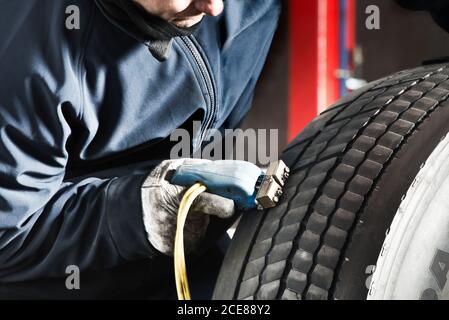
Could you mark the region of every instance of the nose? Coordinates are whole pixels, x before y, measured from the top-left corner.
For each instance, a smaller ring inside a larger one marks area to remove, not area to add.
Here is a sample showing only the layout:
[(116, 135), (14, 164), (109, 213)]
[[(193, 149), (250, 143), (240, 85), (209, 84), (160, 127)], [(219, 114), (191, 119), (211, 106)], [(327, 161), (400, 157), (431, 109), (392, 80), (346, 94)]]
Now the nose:
[(196, 9), (201, 12), (211, 16), (217, 16), (222, 13), (222, 12), (224, 8), (223, 0), (195, 0), (194, 4)]

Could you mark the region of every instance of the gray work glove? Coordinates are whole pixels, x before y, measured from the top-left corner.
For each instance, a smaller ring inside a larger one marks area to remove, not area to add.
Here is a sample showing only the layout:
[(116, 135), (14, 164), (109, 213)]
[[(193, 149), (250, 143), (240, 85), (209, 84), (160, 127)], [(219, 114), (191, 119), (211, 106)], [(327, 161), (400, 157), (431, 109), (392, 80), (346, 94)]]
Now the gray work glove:
[[(158, 166), (152, 170), (142, 186), (141, 193), (144, 223), (148, 238), (153, 247), (164, 254), (172, 256), (174, 249), (174, 241), (176, 232), (177, 220), (177, 216), (180, 203), (185, 192), (188, 188), (171, 184), (166, 178), (168, 173), (182, 165), (204, 163), (205, 166), (212, 161), (207, 160), (191, 159), (181, 159), (179, 160), (168, 160), (163, 162)], [(191, 252), (196, 249), (204, 236), (208, 227), (210, 214), (222, 218), (230, 218), (234, 213), (234, 201), (212, 194), (206, 192), (200, 195), (196, 200), (192, 206), (184, 229), (184, 240), (186, 252)]]

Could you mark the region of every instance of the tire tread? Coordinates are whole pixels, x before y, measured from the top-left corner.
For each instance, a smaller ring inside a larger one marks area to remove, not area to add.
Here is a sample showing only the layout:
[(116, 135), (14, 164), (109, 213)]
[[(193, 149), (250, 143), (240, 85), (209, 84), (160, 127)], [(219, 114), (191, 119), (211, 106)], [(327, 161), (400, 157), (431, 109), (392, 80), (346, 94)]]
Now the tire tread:
[(267, 211), (243, 270), (245, 275), (236, 291), (236, 297), (240, 299), (324, 299), (335, 298), (335, 286), (339, 271), (345, 259), (345, 251), (367, 199), (376, 186), (376, 182), (391, 160), (405, 142), (408, 136), (416, 130), (418, 125), (449, 97), (449, 69), (443, 65), (435, 65), (400, 72), (371, 84), (337, 104), (314, 120), (292, 143), (282, 157), (292, 169), (291, 176), (286, 185), (286, 194), (278, 207)]

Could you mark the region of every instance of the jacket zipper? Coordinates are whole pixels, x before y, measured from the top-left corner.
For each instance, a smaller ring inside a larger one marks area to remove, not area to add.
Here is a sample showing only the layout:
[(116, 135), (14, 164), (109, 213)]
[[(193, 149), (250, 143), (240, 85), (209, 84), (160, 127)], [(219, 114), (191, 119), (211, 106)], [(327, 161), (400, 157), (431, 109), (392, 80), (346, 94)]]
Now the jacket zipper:
[[(180, 38), (188, 50), (195, 61), (207, 88), (209, 99), (210, 97), (209, 107), (206, 113), (206, 121), (201, 127), (200, 139), (194, 148), (194, 151), (200, 150), (199, 149), (206, 138), (206, 136), (208, 131), (211, 127), (215, 119), (217, 111), (217, 102), (215, 84), (213, 78), (206, 62), (199, 50), (197, 46), (200, 46), (196, 42), (194, 35), (186, 36)], [(114, 21), (111, 22), (118, 27), (123, 30), (132, 37), (139, 41), (141, 41), (131, 33), (124, 29), (118, 24)]]
[(199, 149), (206, 138), (208, 130), (211, 128), (215, 120), (216, 115), (217, 111), (217, 105), (216, 90), (212, 75), (205, 60), (199, 50), (194, 40), (194, 36), (190, 36), (186, 37), (181, 37), (181, 39), (190, 53), (194, 59), (201, 74), (205, 83), (209, 98), (209, 107), (206, 113), (206, 120), (201, 127), (200, 139), (194, 148), (195, 151), (200, 150)]

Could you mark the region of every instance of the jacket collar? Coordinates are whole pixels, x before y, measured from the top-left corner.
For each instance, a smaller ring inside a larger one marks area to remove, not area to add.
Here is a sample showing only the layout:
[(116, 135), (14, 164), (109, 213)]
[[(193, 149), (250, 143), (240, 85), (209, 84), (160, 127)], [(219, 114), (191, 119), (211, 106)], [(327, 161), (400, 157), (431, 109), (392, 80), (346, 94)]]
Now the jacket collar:
[(190, 28), (179, 28), (168, 22), (158, 17), (149, 14), (135, 4), (130, 0), (96, 0), (96, 4), (102, 12), (110, 21), (118, 26), (137, 40), (145, 44), (156, 59), (160, 61), (165, 61), (169, 57), (172, 45), (173, 38), (183, 36), (188, 36), (194, 33), (198, 29), (199, 23)]

